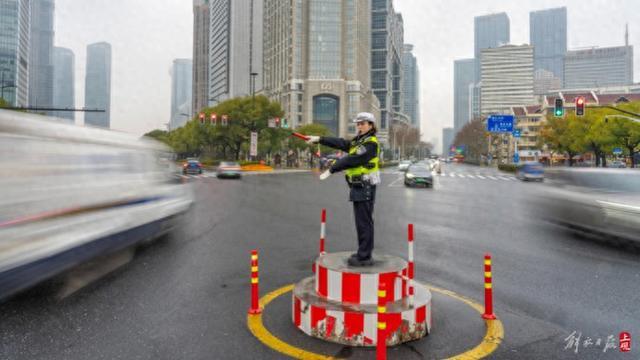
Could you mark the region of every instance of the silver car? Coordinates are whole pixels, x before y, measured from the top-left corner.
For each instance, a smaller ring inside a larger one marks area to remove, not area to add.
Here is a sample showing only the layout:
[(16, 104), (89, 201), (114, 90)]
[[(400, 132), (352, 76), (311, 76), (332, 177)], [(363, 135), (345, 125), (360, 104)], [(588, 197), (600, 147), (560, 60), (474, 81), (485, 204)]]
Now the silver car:
[(552, 222), (577, 230), (593, 234), (626, 239), (640, 243), (640, 171), (629, 169), (623, 170), (588, 168), (586, 169), (555, 169), (547, 171), (547, 185), (537, 198), (538, 208), (542, 217)]

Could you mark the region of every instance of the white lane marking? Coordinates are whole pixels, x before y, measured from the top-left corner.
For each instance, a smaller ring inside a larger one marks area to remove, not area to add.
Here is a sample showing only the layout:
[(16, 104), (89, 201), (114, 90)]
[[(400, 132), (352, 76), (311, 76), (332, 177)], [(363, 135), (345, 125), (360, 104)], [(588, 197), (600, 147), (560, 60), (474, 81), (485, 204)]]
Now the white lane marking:
[(475, 179), (475, 176), (473, 175), (467, 174), (467, 177), (474, 179)]
[(503, 176), (499, 176), (500, 179), (505, 181), (509, 181), (509, 178)]
[(448, 176), (452, 177), (455, 177), (455, 173), (453, 172), (448, 174), (450, 175)]
[(404, 179), (404, 177), (399, 177), (399, 178), (395, 180), (388, 185), (390, 187), (394, 186), (396, 182), (397, 183), (399, 181)]
[(485, 177), (481, 175), (476, 175), (477, 177), (481, 179), (485, 179)]
[(488, 178), (494, 180), (499, 180), (495, 177), (487, 175)]
[(458, 174), (458, 177), (465, 178), (465, 175), (461, 174)]

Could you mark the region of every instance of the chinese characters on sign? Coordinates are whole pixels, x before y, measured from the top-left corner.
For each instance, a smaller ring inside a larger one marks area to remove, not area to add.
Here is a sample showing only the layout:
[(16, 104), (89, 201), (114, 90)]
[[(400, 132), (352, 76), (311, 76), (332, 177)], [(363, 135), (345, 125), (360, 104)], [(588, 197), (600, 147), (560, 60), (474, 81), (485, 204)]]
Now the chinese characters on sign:
[[(609, 335), (605, 338), (600, 338), (583, 337), (582, 332), (574, 331), (564, 339), (565, 343), (565, 346), (564, 350), (570, 350), (577, 354), (582, 346), (583, 349), (594, 348), (601, 349), (603, 353), (616, 348), (615, 335)], [(631, 352), (631, 334), (628, 332), (621, 332), (619, 335), (619, 343), (618, 347), (620, 352)]]
[(515, 119), (513, 115), (490, 115), (487, 119), (487, 131), (494, 133), (512, 133), (514, 130), (514, 125)]

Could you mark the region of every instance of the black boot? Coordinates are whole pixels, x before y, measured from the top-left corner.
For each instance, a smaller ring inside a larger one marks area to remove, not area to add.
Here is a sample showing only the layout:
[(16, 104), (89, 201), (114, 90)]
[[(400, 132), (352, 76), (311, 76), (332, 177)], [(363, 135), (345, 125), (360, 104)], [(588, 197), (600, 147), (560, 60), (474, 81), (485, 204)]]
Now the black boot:
[(348, 265), (350, 266), (357, 267), (372, 266), (374, 262), (373, 258), (365, 259), (360, 259), (356, 257), (358, 256), (353, 257), (353, 256), (348, 259)]

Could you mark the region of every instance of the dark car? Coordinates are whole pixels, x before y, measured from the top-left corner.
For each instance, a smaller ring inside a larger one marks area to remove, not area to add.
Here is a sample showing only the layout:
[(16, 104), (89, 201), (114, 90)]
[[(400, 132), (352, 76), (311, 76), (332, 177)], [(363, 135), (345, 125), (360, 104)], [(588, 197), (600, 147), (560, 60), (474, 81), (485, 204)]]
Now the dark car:
[(197, 159), (193, 159), (189, 158), (183, 165), (183, 174), (202, 174), (203, 170), (202, 169), (202, 165)]
[(427, 165), (414, 164), (414, 165), (409, 166), (404, 176), (404, 183), (406, 187), (416, 186), (433, 187), (433, 177), (432, 173), (431, 168)]
[(236, 162), (221, 162), (217, 169), (217, 178), (241, 178), (241, 174), (242, 170), (240, 164)]
[(547, 186), (542, 189), (534, 201), (538, 206), (539, 214), (542, 218), (578, 231), (619, 238), (631, 239), (640, 244), (640, 171), (628, 169), (553, 169), (547, 171)]
[(532, 161), (533, 162), (526, 162), (518, 166), (516, 170), (516, 178), (525, 181), (544, 181), (544, 171), (543, 167), (541, 163)]

